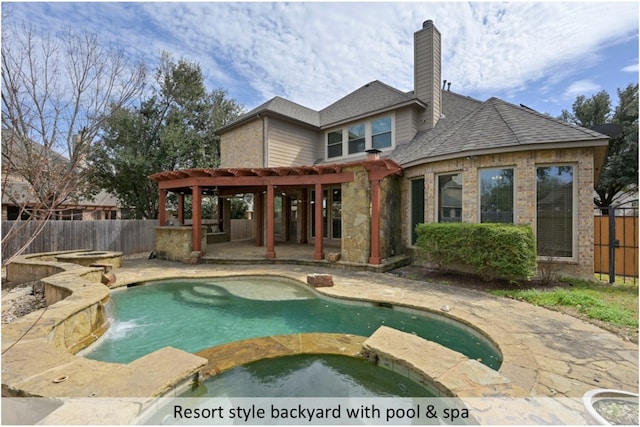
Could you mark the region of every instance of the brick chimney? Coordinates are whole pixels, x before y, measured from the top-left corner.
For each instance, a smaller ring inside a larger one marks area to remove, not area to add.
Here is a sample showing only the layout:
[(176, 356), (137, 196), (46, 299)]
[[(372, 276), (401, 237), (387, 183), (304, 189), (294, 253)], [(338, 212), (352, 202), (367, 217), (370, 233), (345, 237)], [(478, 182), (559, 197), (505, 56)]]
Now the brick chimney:
[(419, 129), (422, 130), (434, 128), (441, 115), (441, 92), (440, 88), (441, 80), (441, 35), (438, 29), (434, 25), (432, 20), (428, 20), (423, 23), (423, 28), (414, 34), (414, 91), (415, 97), (426, 104), (427, 108), (425, 112), (420, 118)]

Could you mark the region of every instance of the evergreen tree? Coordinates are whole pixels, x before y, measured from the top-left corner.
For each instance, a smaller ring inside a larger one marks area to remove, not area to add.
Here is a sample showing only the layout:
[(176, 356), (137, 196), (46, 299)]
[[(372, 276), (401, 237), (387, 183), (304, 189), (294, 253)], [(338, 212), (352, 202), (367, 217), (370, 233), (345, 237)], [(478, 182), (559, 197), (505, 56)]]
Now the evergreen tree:
[(228, 123), (240, 114), (242, 107), (233, 100), (229, 99), (225, 91), (219, 89), (207, 93), (201, 69), (198, 65), (181, 60), (175, 62), (170, 55), (163, 53), (155, 78), (157, 86), (153, 94), (136, 108), (120, 108), (113, 112), (103, 130), (101, 141), (94, 150), (90, 158), (94, 166), (93, 183), (117, 195), (123, 204), (134, 209), (136, 218), (156, 218), (158, 214), (158, 186), (147, 177), (153, 173), (178, 169), (206, 167), (217, 167), (219, 163), (219, 137), (214, 134), (214, 130)]

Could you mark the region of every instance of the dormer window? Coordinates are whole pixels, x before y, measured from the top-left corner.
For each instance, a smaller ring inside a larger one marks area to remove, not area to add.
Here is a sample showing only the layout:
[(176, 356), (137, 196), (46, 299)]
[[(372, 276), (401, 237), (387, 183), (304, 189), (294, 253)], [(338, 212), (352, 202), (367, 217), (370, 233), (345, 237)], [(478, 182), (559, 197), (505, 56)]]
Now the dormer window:
[[(354, 124), (344, 128), (334, 129), (326, 133), (326, 158), (345, 157), (362, 153), (369, 149), (376, 149), (383, 150), (393, 148), (393, 115), (374, 118), (370, 120)], [(347, 148), (345, 153), (343, 146)]]

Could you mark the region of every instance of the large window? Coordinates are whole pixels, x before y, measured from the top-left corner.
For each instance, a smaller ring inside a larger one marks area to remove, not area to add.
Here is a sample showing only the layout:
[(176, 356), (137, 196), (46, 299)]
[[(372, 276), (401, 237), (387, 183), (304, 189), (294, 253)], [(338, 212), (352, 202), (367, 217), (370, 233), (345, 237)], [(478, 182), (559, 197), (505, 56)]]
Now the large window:
[(365, 152), (366, 150), (375, 148), (381, 150), (388, 149), (393, 147), (393, 116), (385, 116), (375, 118), (371, 120), (358, 123), (348, 127), (332, 130), (326, 134), (326, 155), (327, 159), (352, 155)]
[(453, 174), (446, 174), (437, 176), (438, 186), (438, 222), (462, 222), (462, 173), (455, 173)]
[(536, 199), (537, 203), (536, 226), (538, 255), (552, 257), (572, 257), (574, 244), (574, 217), (575, 213), (574, 202), (574, 167), (570, 165), (559, 165), (557, 166), (542, 166), (536, 168)]
[(509, 168), (503, 169), (487, 169), (479, 171), (480, 191), (480, 221), (484, 223), (513, 223), (514, 213), (514, 169)]

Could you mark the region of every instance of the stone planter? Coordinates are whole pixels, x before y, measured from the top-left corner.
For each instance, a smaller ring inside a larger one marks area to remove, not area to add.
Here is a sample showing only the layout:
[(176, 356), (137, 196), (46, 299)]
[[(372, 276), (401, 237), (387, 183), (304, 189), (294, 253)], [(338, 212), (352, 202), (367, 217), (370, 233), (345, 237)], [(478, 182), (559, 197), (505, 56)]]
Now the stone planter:
[(584, 394), (583, 401), (586, 410), (593, 423), (601, 425), (638, 425), (638, 406), (639, 394), (619, 390), (607, 389), (594, 389)]

